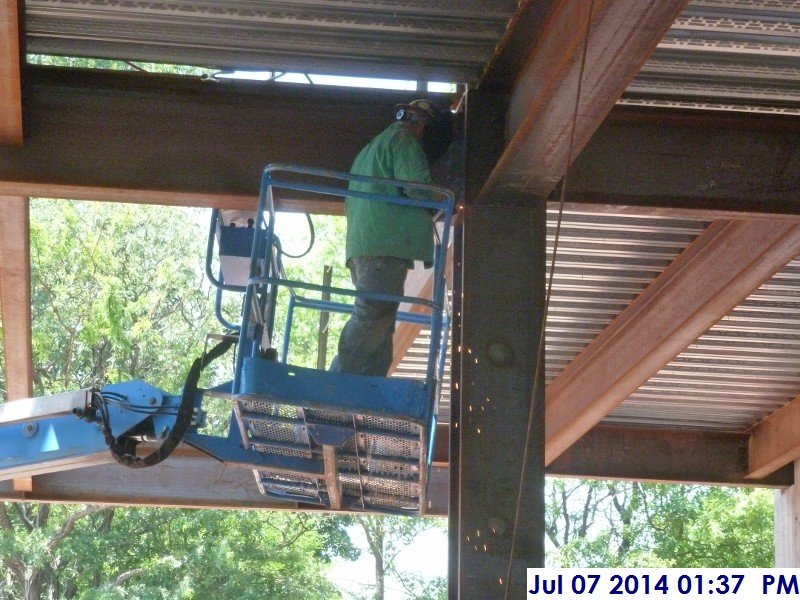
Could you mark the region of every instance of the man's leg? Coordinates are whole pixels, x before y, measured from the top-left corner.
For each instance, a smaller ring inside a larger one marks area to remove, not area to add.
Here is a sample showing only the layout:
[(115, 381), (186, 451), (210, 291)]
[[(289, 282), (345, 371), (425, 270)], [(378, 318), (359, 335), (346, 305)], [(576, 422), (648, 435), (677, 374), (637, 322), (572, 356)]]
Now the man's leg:
[[(392, 340), (398, 303), (357, 298), (355, 302), (355, 311), (345, 326), (340, 337), (337, 356), (331, 366), (331, 371), (336, 371), (360, 374), (386, 376), (391, 365), (393, 349)], [(351, 273), (356, 290), (401, 296), (404, 292), (404, 284), (407, 271), (407, 264), (405, 260), (392, 257), (356, 257), (350, 259)]]

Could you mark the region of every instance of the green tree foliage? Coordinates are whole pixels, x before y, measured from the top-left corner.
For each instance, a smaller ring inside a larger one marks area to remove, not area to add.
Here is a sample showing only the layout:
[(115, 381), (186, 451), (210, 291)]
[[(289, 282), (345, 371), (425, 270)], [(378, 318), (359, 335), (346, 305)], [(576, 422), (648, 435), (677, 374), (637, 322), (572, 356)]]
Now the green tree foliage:
[(219, 70), (215, 69), (185, 65), (175, 65), (159, 63), (78, 57), (35, 54), (27, 54), (27, 63), (38, 65), (127, 71), (143, 71), (155, 73), (190, 75), (199, 76), (212, 75)]
[[(31, 238), (33, 329), (37, 395), (138, 378), (175, 393), (181, 385), (190, 361), (202, 351), (205, 333), (219, 330), (212, 316), (210, 294), (202, 273), (208, 213), (165, 208), (61, 201), (34, 201), (31, 206)], [(323, 576), (330, 558), (340, 552), (351, 557), (355, 551), (338, 524), (325, 517), (284, 513), (123, 509), (7, 503), (0, 506), (0, 555), (8, 575), (0, 581), (0, 598), (77, 598), (96, 599), (137, 598), (337, 598), (338, 592)]]
[(0, 546), (6, 567), (12, 578), (12, 585), (0, 586), (0, 593), (33, 600), (44, 597), (98, 599), (147, 598), (163, 600), (204, 598), (249, 599), (272, 598), (290, 600), (300, 597), (324, 600), (337, 597), (335, 589), (321, 574), (319, 555), (324, 546), (324, 538), (317, 532), (318, 517), (272, 512), (196, 511), (166, 509), (147, 510), (17, 504), (4, 505), (0, 511), (0, 520), (3, 524)]
[(37, 365), (34, 384), (38, 394), (139, 378), (173, 392), (177, 391), (193, 358), (202, 351), (206, 334), (219, 330), (210, 311), (210, 296), (201, 271), (203, 248), (199, 212), (156, 207), (40, 200), (31, 204), (31, 240), (33, 323), (33, 347)]
[(759, 489), (590, 481), (585, 482), (550, 478), (546, 490), (546, 531), (551, 551), (547, 561), (559, 567), (772, 567), (774, 562), (773, 501), (771, 492)]
[[(310, 229), (306, 220), (299, 215), (279, 214), (276, 220), (276, 227), (283, 249), (288, 255), (303, 256), (299, 259), (284, 255), (283, 260), (287, 278), (322, 285), (325, 266), (332, 268), (331, 285), (335, 287), (352, 287), (349, 271), (345, 268), (343, 242), (345, 238), (345, 221), (343, 217), (314, 215)], [(311, 309), (297, 309), (293, 321), (288, 357), (288, 362), (300, 366), (315, 367), (320, 349), (319, 312)], [(324, 364), (329, 365), (336, 352), (339, 334), (348, 316), (339, 313), (330, 313), (321, 351), (324, 357)], [(283, 289), (277, 314), (278, 318), (275, 340), (276, 345), (282, 344), (284, 319), (289, 294)], [(332, 300), (352, 304), (352, 297), (334, 296)], [(311, 298), (322, 298), (318, 292), (300, 292)], [(309, 249), (308, 254), (302, 255)]]
[(418, 574), (401, 569), (398, 562), (398, 555), (422, 534), (430, 530), (444, 528), (444, 522), (438, 519), (391, 516), (375, 516), (359, 515), (352, 520), (357, 527), (361, 529), (366, 539), (368, 551), (374, 562), (375, 582), (374, 591), (364, 598), (370, 600), (384, 600), (388, 582), (393, 581), (399, 583), (409, 600), (444, 600), (447, 596), (446, 580), (442, 577), (430, 579), (421, 578)]
[(83, 579), (102, 573), (102, 583), (85, 581), (87, 592), (82, 597), (96, 599), (132, 597), (139, 598), (232, 598), (255, 599), (266, 598), (291, 599), (302, 597), (325, 599), (337, 596), (334, 589), (320, 573), (320, 563), (315, 557), (323, 546), (323, 538), (316, 532), (317, 517), (274, 512), (197, 511), (161, 509), (147, 511), (147, 519), (130, 518), (141, 512), (116, 511), (108, 537), (75, 536), (76, 550), (83, 557), (97, 557), (93, 571), (84, 575)]
[[(656, 486), (646, 497), (647, 504), (643, 512), (652, 529), (659, 553), (681, 567), (774, 567), (774, 502), (772, 492), (764, 489), (684, 486), (663, 486)], [(662, 498), (667, 499), (662, 504), (657, 502)]]

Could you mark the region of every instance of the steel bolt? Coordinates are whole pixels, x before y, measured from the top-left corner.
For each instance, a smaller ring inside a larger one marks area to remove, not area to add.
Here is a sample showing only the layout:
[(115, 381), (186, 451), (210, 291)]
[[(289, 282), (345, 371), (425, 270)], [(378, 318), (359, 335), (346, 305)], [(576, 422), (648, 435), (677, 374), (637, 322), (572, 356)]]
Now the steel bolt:
[(487, 344), (487, 353), (489, 361), (496, 366), (507, 366), (513, 362), (514, 356), (513, 350), (510, 345), (504, 342), (494, 341)]

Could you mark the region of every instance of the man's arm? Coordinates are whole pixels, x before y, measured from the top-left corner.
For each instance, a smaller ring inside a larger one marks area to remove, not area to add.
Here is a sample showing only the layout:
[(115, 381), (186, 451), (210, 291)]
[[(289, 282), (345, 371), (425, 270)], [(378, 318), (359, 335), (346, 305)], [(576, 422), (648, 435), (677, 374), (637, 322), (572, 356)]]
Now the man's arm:
[[(398, 136), (394, 151), (394, 169), (393, 178), (398, 180), (429, 184), (433, 184), (427, 159), (418, 140), (410, 132), (404, 132)], [(423, 190), (410, 190), (406, 189), (400, 191), (411, 198), (430, 199), (430, 195)]]

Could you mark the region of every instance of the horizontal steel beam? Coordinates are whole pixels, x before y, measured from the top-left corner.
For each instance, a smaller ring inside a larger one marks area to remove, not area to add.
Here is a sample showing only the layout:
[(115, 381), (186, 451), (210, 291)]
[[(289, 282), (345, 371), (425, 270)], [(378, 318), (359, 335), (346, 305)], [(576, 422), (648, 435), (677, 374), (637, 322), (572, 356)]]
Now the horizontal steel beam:
[[(537, 197), (546, 197), (561, 179), (567, 166), (591, 137), (669, 28), (688, 0), (551, 0), (547, 2), (529, 2), (522, 5), (543, 5), (548, 8), (521, 10), (511, 28), (512, 35), (500, 47), (502, 57), (507, 49), (509, 57), (519, 56), (526, 46), (524, 42), (515, 47), (515, 39), (521, 36), (529, 44), (530, 54), (518, 70), (504, 69), (517, 76), (510, 99), (507, 115), (507, 143), (483, 190), (510, 188), (531, 193)], [(500, 79), (504, 79), (502, 60), (494, 61)], [(486, 81), (491, 81), (491, 70)]]
[[(257, 197), (243, 194), (236, 194), (168, 191), (152, 189), (132, 189), (15, 181), (0, 181), (0, 196), (18, 196), (40, 198), (64, 198), (78, 200), (185, 207), (211, 208), (255, 211), (257, 204)], [(318, 198), (285, 196), (278, 193), (274, 199), (277, 211), (332, 215), (344, 215), (344, 203), (341, 199), (322, 196)]]
[(754, 426), (751, 431), (751, 438), (749, 446), (749, 477), (756, 478), (761, 478), (788, 464), (793, 463), (800, 457), (800, 404), (800, 398), (795, 398)]
[(346, 171), (360, 148), (392, 120), (394, 104), (411, 100), (417, 93), (256, 82), (203, 80), (195, 77), (28, 66), (24, 72), (26, 137), (22, 148), (0, 147), (0, 181), (37, 186), (55, 185), (111, 191), (140, 190), (157, 193), (257, 197), (262, 167), (273, 162), (308, 165)]
[(612, 479), (675, 483), (719, 485), (743, 485), (763, 487), (786, 487), (794, 484), (793, 465), (788, 465), (761, 479), (755, 480), (749, 477), (748, 452), (749, 434), (742, 432), (738, 433), (717, 431), (626, 426), (601, 424), (594, 427), (546, 468), (548, 475), (601, 479)]
[[(59, 197), (139, 203), (248, 209), (254, 206), (261, 170), (268, 162), (299, 163), (344, 170), (364, 143), (390, 121), (393, 104), (411, 97), (407, 92), (324, 88), (298, 85), (239, 82), (214, 83), (187, 77), (30, 67), (25, 70), (27, 133), (24, 148), (0, 147), (0, 195), (29, 197)], [(800, 214), (800, 123), (797, 117), (685, 111), (632, 107), (615, 107), (571, 167), (566, 198), (571, 202), (658, 208), (665, 211), (712, 210), (720, 218), (729, 213)], [(342, 214), (341, 202), (306, 198), (286, 198), (281, 208)]]
[[(195, 508), (320, 510), (316, 507), (276, 501), (260, 494), (251, 469), (227, 466), (190, 448), (180, 446), (165, 463), (146, 469), (128, 469), (115, 463), (109, 454), (86, 457), (81, 468), (70, 465), (68, 471), (57, 467), (49, 473), (33, 470), (18, 476), (32, 476), (32, 489), (28, 492), (18, 491), (11, 480), (0, 481), (0, 500), (19, 500), (141, 506), (163, 506)], [(549, 476), (720, 485), (742, 485), (783, 488), (793, 485), (794, 479), (792, 464), (760, 480), (748, 479), (747, 449), (749, 436), (744, 433), (598, 425), (578, 441), (546, 469)], [(443, 515), (447, 513), (449, 466), (440, 453), (431, 469), (428, 514)], [(436, 434), (446, 440), (446, 427)], [(686, 460), (686, 456), (701, 456), (703, 460)]]
[(566, 193), (569, 201), (631, 206), (643, 206), (769, 214), (800, 214), (800, 117), (789, 116), (719, 113), (617, 107), (599, 128), (570, 170)]
[[(188, 447), (180, 447), (164, 462), (152, 467), (141, 469), (132, 469), (116, 464), (108, 453), (105, 464), (100, 464), (98, 456), (87, 457), (87, 464), (83, 467), (44, 473), (33, 471), (32, 490), (24, 493), (16, 490), (11, 480), (0, 481), (0, 499), (135, 506), (157, 506), (189, 508), (320, 510), (320, 507), (276, 500), (260, 493), (252, 469), (226, 465)], [(426, 514), (436, 516), (446, 515), (448, 496), (447, 480), (448, 468), (431, 467)]]
[(719, 220), (714, 222), (699, 236), (638, 296), (550, 382), (547, 388), (545, 417), (546, 441), (545, 459), (547, 464), (588, 431), (695, 340), (797, 255), (800, 250), (800, 226), (782, 221)]

